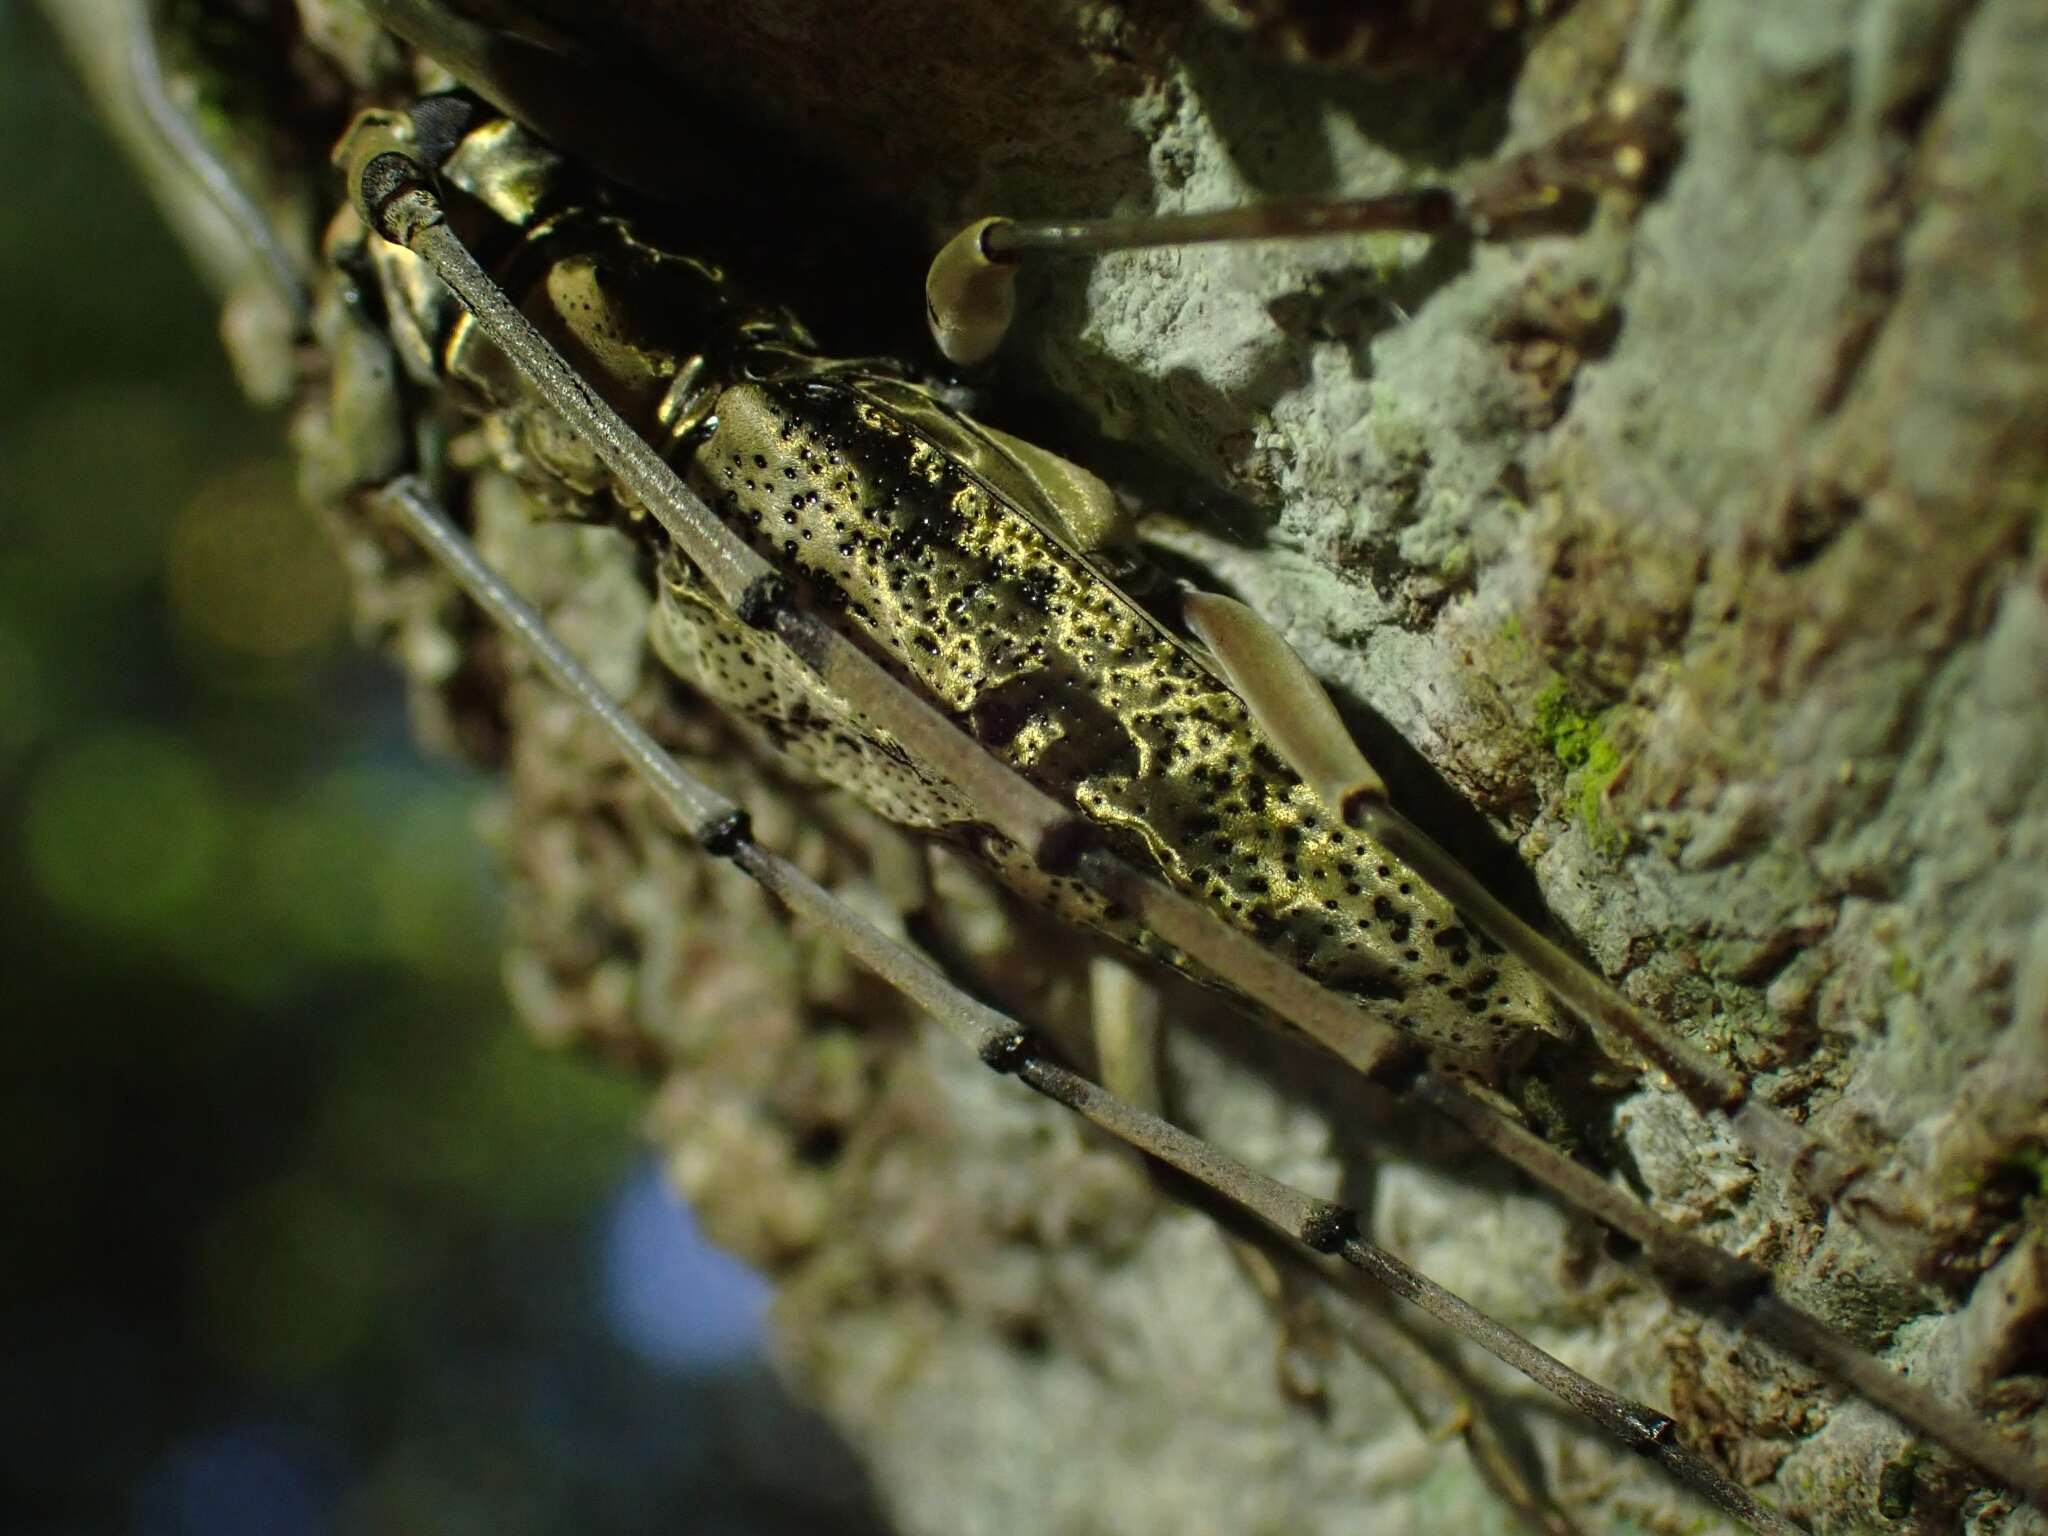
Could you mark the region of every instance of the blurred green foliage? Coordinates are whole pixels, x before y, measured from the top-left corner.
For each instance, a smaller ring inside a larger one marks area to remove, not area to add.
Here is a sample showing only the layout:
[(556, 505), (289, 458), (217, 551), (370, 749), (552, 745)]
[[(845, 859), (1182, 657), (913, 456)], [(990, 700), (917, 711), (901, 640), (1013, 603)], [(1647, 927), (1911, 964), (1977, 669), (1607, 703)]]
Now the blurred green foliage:
[(334, 555), (290, 495), (279, 422), (252, 418), (235, 395), (213, 331), (214, 310), (101, 135), (36, 19), (0, 0), (0, 153), (13, 171), (0, 214), (7, 367), (0, 374), (0, 932), (6, 1066), (0, 1085), (0, 1521), (9, 1531), (689, 1531), (744, 1510), (753, 1529), (808, 1525), (860, 1494), (856, 1474), (805, 1463), (800, 1495), (780, 1461), (822, 1445), (758, 1370), (683, 1386), (639, 1364), (603, 1336), (592, 1297), (593, 1216), (634, 1160), (635, 1085), (530, 1044), (509, 1020), (496, 975), (498, 909), (491, 870), (471, 825), (488, 787), (411, 756), (393, 677), (346, 643), (344, 586)]

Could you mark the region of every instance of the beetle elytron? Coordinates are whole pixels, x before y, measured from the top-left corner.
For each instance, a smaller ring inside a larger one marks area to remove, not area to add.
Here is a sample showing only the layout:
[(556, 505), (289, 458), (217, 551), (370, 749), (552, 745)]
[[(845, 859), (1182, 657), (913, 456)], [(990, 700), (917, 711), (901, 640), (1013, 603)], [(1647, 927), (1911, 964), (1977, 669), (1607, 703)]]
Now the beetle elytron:
[[(900, 375), (835, 367), (818, 360), (801, 331), (724, 300), (701, 261), (637, 238), (630, 226), (570, 204), (527, 203), (507, 223), (527, 226), (500, 270), (546, 294), (554, 330), (615, 403), (639, 409), (641, 430), (694, 457), (703, 485), (781, 569), (799, 608), (826, 613), (971, 728), (969, 735), (1042, 785), (1061, 782), (1096, 824), (1117, 826), (1101, 848), (1209, 899), (1312, 976), (1370, 1002), (1384, 1001), (1420, 965), (1428, 1003), (1407, 1013), (1450, 1066), (1490, 1075), (1496, 1092), (1532, 1036), (1470, 1033), (1472, 1019), (1531, 1017), (1568, 1033), (1523, 962), (1490, 946), (1339, 824), (1340, 809), (1258, 739), (1214, 672), (1136, 605), (1112, 601), (1100, 549), (1067, 521), (990, 516), (991, 505), (1045, 506), (1062, 494), (1106, 506), (1091, 476), (1048, 491), (1072, 466), (971, 423)], [(996, 813), (935, 778), (930, 761), (791, 669), (771, 640), (706, 593), (700, 575), (650, 530), (640, 536), (665, 584), (655, 643), (666, 658), (800, 760), (864, 783), (868, 802), (901, 824), (950, 827), (1071, 919), (1113, 929), (1171, 963), (1182, 955), (1131, 926), (1131, 907), (1003, 833)], [(580, 436), (565, 433), (406, 263), (361, 237), (340, 236), (335, 254), (376, 280), (395, 345), (423, 385), (452, 378), (471, 391), (484, 431), (467, 447), (561, 504), (613, 485)], [(545, 181), (551, 159), (490, 122), (443, 147), (442, 182), (484, 204), (505, 203), (508, 162)], [(949, 606), (991, 596), (1002, 623), (947, 621)], [(666, 332), (685, 289), (702, 298), (703, 329)], [(646, 281), (664, 295), (651, 312), (633, 310), (632, 286)], [(377, 219), (410, 187), (401, 179), (365, 210)], [(1217, 772), (1226, 736), (1246, 743), (1233, 769)], [(1055, 636), (1022, 627), (1032, 613), (1061, 620)], [(1157, 776), (1147, 756), (1178, 765), (1184, 777)], [(1133, 668), (1088, 673), (1114, 653)], [(628, 515), (646, 510), (634, 489), (620, 497)], [(916, 502), (904, 492), (920, 483), (943, 494)], [(1541, 1097), (1521, 1092), (1526, 1112), (1541, 1118)], [(1159, 784), (1182, 785), (1163, 814)], [(608, 262), (624, 289), (595, 281)], [(1221, 839), (1200, 864), (1202, 839)]]

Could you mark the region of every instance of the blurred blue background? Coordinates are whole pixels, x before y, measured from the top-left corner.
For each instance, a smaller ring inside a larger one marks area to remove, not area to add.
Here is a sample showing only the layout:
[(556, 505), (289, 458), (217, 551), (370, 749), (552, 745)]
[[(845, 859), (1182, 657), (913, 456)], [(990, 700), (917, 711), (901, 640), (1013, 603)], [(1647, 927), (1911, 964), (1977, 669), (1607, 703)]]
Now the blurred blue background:
[(0, 145), (11, 188), (0, 204), (0, 752), (0, 1041), (0, 1527), (11, 1533), (266, 1536), (338, 1532), (723, 1532), (877, 1528), (858, 1469), (822, 1426), (788, 1401), (762, 1363), (760, 1282), (704, 1246), (637, 1144), (638, 1086), (524, 1039), (500, 994), (495, 877), (471, 827), (489, 787), (413, 753), (393, 675), (348, 645), (342, 572), (293, 496), (280, 421), (252, 416), (232, 388), (214, 331), (216, 312), (102, 134), (37, 17), (0, 0)]

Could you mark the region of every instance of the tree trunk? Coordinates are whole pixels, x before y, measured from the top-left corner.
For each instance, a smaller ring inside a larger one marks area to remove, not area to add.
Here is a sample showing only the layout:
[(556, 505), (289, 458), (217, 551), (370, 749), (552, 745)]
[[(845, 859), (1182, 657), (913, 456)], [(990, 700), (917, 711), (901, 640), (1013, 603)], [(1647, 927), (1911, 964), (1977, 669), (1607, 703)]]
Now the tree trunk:
[[(1550, 139), (1625, 86), (1683, 98), (1675, 163), (1643, 197), (1610, 196), (1583, 227), (1499, 243), (1407, 237), (1128, 254), (1026, 277), (1021, 327), (981, 407), (1140, 494), (1156, 541), (1271, 617), (1331, 684), (1401, 797), (1532, 911), (1546, 908), (1631, 995), (1882, 1168), (1889, 1200), (1915, 1217), (1914, 1274), (1783, 1194), (1665, 1086), (1647, 1082), (1583, 1137), (1662, 1210), (1769, 1266), (1784, 1289), (1940, 1390), (2019, 1422), (2042, 1402), (2041, 1219), (2048, 1192), (2048, 428), (2048, 25), (2036, 0), (1823, 0), (1763, 9), (1728, 0), (1357, 6), (1379, 29), (1347, 69), (1296, 68), (1278, 31), (1240, 33), (1169, 0), (830, 1), (472, 0), (463, 8), (545, 42), (566, 73), (654, 103), (626, 164), (687, 179), (708, 162), (818, 198), (811, 233), (845, 255), (845, 291), (786, 297), (839, 315), (849, 292), (896, 308), (843, 323), (914, 324), (919, 270), (893, 261), (987, 212), (1063, 217), (1381, 190), (1451, 176)], [(669, 836), (598, 740), (360, 515), (345, 524), (373, 626), (399, 640), (436, 729), (506, 764), (517, 910), (507, 975), (537, 1029), (625, 1051), (663, 1075), (653, 1126), (713, 1232), (779, 1277), (784, 1358), (860, 1446), (906, 1530), (953, 1533), (1514, 1529), (1455, 1441), (1431, 1443), (1380, 1376), (1344, 1352), (1312, 1362), (1314, 1408), (1275, 1381), (1276, 1327), (1204, 1218), (1164, 1200), (1136, 1167), (967, 1060)], [(1366, 1200), (1380, 1241), (1589, 1374), (1671, 1410), (1692, 1442), (1817, 1529), (2043, 1529), (1787, 1358), (1683, 1307), (1566, 1213), (1436, 1131), (1374, 1124), (1322, 1064), (1180, 991), (1166, 1079), (1179, 1117), (1278, 1175)], [(607, 677), (752, 804), (762, 828), (884, 912), (917, 877), (891, 839), (824, 797), (747, 771), (718, 720), (661, 685), (641, 645), (648, 595), (619, 541), (477, 499), (478, 537)], [(1710, 1528), (1683, 1494), (1475, 1360), (1475, 1400), (1526, 1440), (1553, 1498), (1588, 1530)], [(944, 860), (936, 879), (981, 982), (1059, 1026), (1084, 1008), (1072, 943), (1020, 919)]]

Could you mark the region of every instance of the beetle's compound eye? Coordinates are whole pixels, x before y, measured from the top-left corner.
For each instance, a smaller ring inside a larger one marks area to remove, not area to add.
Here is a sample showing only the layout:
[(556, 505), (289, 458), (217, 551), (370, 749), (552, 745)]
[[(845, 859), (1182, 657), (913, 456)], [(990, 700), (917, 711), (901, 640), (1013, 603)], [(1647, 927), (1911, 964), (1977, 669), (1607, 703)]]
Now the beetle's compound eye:
[(438, 169), (446, 161), (484, 114), (483, 105), (466, 91), (457, 90), (431, 94), (414, 100), (408, 112), (417, 156)]
[(380, 225), (383, 208), (411, 180), (406, 168), (415, 150), (415, 129), (408, 113), (372, 108), (359, 112), (335, 147), (330, 160), (342, 171), (350, 200), (367, 227), (383, 235)]
[(1015, 314), (1015, 263), (989, 257), (984, 240), (991, 227), (1008, 222), (992, 216), (973, 223), (949, 240), (933, 260), (926, 281), (927, 316), (937, 348), (950, 361), (963, 367), (983, 362), (1000, 347)]

